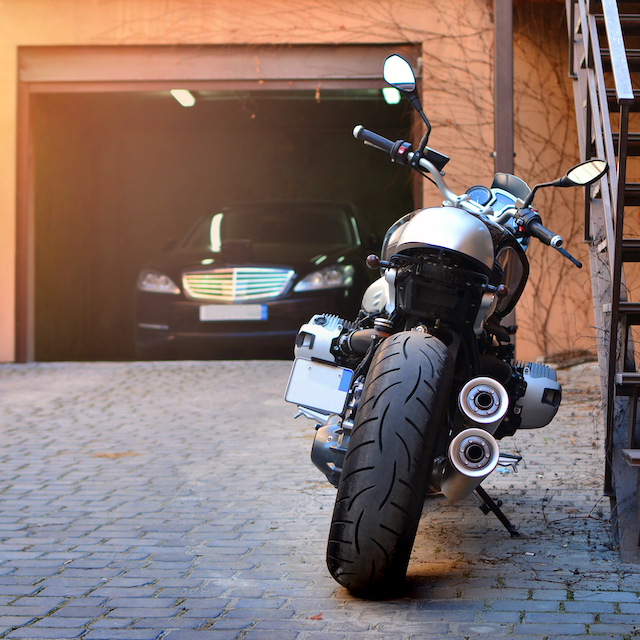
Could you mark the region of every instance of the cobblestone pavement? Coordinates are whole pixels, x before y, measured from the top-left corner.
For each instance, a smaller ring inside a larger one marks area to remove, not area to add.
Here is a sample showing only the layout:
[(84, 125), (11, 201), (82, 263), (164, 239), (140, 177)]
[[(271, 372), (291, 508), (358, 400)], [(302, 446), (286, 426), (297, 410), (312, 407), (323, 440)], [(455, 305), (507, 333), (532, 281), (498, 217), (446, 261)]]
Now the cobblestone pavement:
[(519, 473), (496, 473), (483, 484), (491, 496), (504, 499), (504, 510), (524, 536), (512, 539), (492, 515), (484, 516), (472, 497), (456, 506), (439, 497), (427, 500), (409, 570), (407, 590), (391, 600), (373, 602), (353, 598), (330, 578), (324, 563), (325, 544), (335, 491), (308, 462), (314, 423), (293, 419), (295, 408), (281, 400), (290, 364), (276, 361), (221, 362), (71, 363), (0, 365), (0, 638), (168, 639), (352, 640), (511, 637), (522, 639), (596, 637), (622, 639), (640, 635), (640, 569), (621, 565), (610, 537), (607, 502), (602, 498), (602, 437), (596, 410), (598, 399), (594, 367), (579, 366), (562, 373), (565, 400), (557, 419), (546, 429), (522, 433), (502, 443), (504, 452), (520, 452), (524, 457)]

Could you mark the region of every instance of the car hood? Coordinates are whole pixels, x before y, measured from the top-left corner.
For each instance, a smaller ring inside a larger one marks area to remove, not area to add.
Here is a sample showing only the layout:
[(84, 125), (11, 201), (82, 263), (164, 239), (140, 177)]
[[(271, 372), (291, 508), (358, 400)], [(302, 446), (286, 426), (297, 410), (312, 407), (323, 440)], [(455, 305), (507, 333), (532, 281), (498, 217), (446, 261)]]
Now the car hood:
[(146, 267), (156, 269), (179, 282), (184, 272), (198, 270), (208, 270), (233, 266), (269, 266), (293, 269), (300, 278), (315, 270), (335, 264), (338, 260), (342, 263), (362, 262), (364, 252), (363, 247), (315, 245), (306, 244), (296, 245), (252, 244), (250, 258), (241, 262), (225, 262), (221, 253), (217, 253), (206, 250), (198, 250), (176, 249), (160, 255), (146, 265)]

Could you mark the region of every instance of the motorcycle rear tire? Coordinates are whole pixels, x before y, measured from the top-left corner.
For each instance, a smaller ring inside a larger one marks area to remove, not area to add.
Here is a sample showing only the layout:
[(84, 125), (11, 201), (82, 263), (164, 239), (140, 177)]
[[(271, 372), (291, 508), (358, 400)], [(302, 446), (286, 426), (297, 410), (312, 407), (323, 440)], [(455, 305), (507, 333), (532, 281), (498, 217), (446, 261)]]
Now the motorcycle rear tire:
[(368, 373), (343, 466), (334, 509), (327, 550), (327, 565), (334, 579), (352, 592), (364, 595), (391, 589), (404, 580), (430, 478), (433, 456), (446, 404), (453, 371), (453, 357), (441, 340), (427, 334), (411, 331), (396, 334), (386, 339), (377, 350)]

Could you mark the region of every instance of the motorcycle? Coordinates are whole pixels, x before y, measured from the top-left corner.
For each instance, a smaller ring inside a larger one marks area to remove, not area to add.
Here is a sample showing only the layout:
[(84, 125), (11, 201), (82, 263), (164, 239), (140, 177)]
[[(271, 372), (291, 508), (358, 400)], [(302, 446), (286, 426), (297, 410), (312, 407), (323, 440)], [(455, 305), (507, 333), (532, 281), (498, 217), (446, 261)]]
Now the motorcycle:
[(510, 174), (496, 173), (490, 188), (475, 185), (459, 196), (446, 186), (443, 169), (449, 158), (427, 146), (431, 125), (422, 110), (411, 65), (395, 53), (384, 60), (383, 79), (407, 98), (423, 119), (427, 130), (416, 149), (404, 139), (393, 142), (357, 125), (354, 136), (432, 181), (445, 199), (442, 206), (419, 209), (400, 218), (385, 234), (380, 256), (370, 255), (366, 265), (382, 274), (364, 293), (360, 315), (352, 322), (327, 313), (313, 316), (299, 331), (285, 399), (299, 406), (299, 414), (317, 422), (311, 459), (337, 489), (327, 549), (327, 565), (334, 579), (355, 594), (366, 595), (391, 588), (404, 580), (426, 494), (440, 492), (454, 502), (476, 493), (486, 514), (492, 510), (513, 537), (520, 534), (480, 485), (499, 465), (516, 467), (521, 457), (500, 453), (498, 441), (522, 429), (541, 429), (553, 419), (561, 402), (561, 388), (552, 369), (539, 363), (516, 361), (512, 338), (517, 326), (502, 325), (523, 292), (529, 272), (526, 250), (532, 237), (558, 251), (579, 267), (583, 266), (563, 248), (563, 238), (544, 227), (532, 203), (536, 190), (546, 187), (588, 186), (606, 175), (607, 163), (596, 158), (575, 166), (562, 178), (530, 188), (522, 179)]

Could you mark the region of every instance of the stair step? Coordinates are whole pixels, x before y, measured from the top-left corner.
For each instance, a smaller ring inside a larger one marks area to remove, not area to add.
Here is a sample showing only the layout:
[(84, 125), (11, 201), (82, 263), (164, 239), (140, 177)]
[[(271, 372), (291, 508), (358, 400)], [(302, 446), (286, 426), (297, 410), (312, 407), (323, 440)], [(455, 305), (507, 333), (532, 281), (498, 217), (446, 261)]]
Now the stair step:
[[(617, 111), (618, 107), (617, 98), (615, 89), (607, 89), (606, 91), (607, 99), (610, 111)], [(640, 112), (640, 90), (634, 90), (634, 103), (630, 107), (630, 112)]]
[[(618, 1), (618, 10), (619, 14), (631, 14), (640, 13), (640, 2), (635, 1), (623, 1)], [(602, 14), (602, 4), (601, 0), (593, 0), (590, 5), (591, 13)]]
[(619, 313), (625, 316), (629, 324), (636, 325), (640, 325), (640, 302), (621, 301), (619, 304)]
[[(640, 34), (640, 14), (634, 13), (620, 13), (619, 15), (621, 26), (623, 31), (623, 35), (636, 35)], [(596, 15), (596, 25), (604, 31), (604, 15)]]
[(640, 467), (640, 449), (622, 449), (622, 457), (624, 461), (629, 465), (633, 467)]
[[(630, 72), (640, 71), (640, 49), (627, 49), (626, 51), (628, 64)], [(611, 71), (611, 62), (609, 49), (601, 49), (601, 53), (604, 71)]]
[(640, 206), (640, 183), (627, 183), (625, 186), (625, 206)]
[[(634, 16), (640, 14), (640, 2), (623, 2), (617, 1), (618, 14), (622, 19), (622, 16)], [(589, 13), (598, 17), (603, 16), (603, 11), (602, 2), (599, 0), (593, 0), (590, 2)]]
[(622, 242), (622, 258), (623, 262), (640, 262), (640, 238), (624, 238)]
[[(640, 132), (629, 132), (627, 138), (627, 156), (636, 156), (640, 155)], [(615, 132), (617, 133), (613, 133), (613, 140), (616, 154), (618, 153), (619, 133)]]
[(640, 387), (640, 372), (623, 372), (616, 374), (615, 379), (617, 395), (620, 396), (630, 395), (633, 393), (637, 392)]

